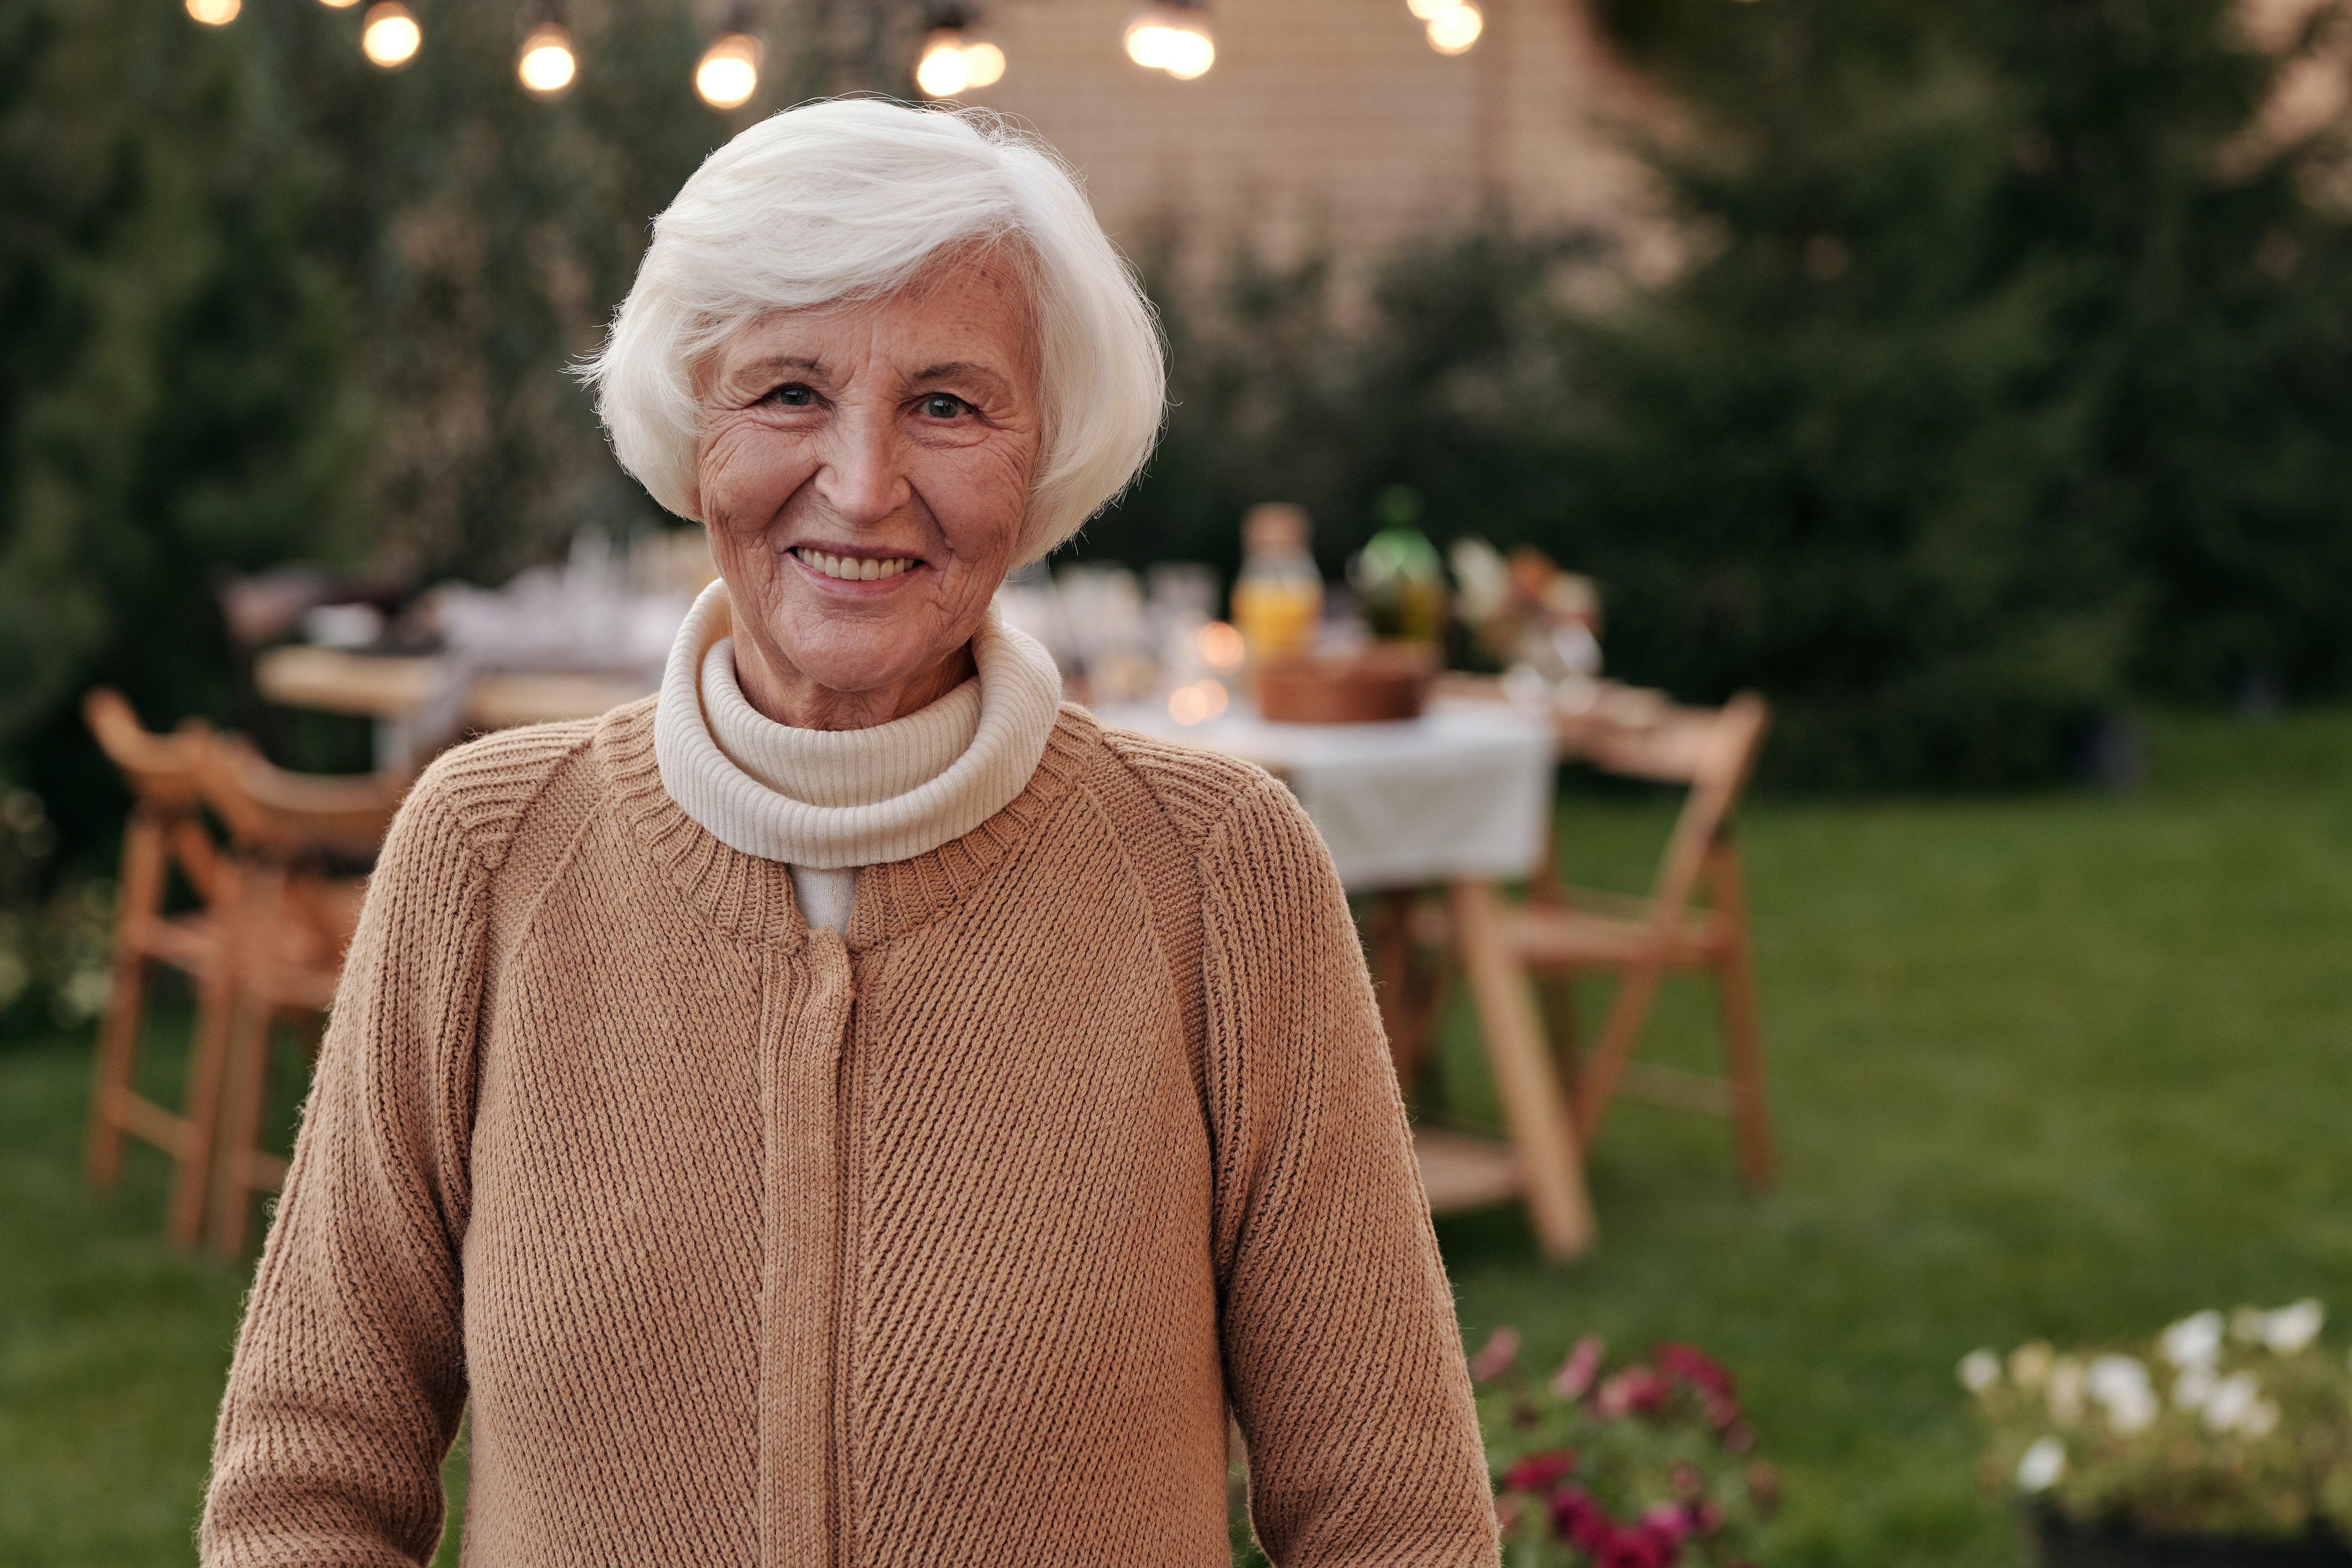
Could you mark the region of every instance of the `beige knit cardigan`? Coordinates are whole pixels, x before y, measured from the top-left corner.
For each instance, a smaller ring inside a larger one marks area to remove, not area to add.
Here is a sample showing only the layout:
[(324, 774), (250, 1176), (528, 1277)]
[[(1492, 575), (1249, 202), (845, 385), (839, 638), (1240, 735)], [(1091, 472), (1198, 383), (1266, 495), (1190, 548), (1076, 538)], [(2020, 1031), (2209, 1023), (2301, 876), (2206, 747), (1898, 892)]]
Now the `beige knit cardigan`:
[(861, 868), (847, 938), (798, 915), (785, 866), (730, 849), (684, 814), (660, 786), (646, 702), (592, 722), (499, 734), (437, 761), (400, 812), (371, 890), (230, 1375), (201, 1542), (207, 1564), (404, 1564), (429, 1559), (444, 1522), (438, 1468), (470, 1406), (469, 1564), (1222, 1564), (1228, 1401), (1249, 1446), (1255, 1529), (1278, 1564), (1492, 1564), (1497, 1556), (1486, 1473), (1454, 1321), (1352, 925), (1326, 853), (1289, 795), (1255, 769), (1110, 730), (1066, 707), (1029, 787), (978, 829), (924, 855)]

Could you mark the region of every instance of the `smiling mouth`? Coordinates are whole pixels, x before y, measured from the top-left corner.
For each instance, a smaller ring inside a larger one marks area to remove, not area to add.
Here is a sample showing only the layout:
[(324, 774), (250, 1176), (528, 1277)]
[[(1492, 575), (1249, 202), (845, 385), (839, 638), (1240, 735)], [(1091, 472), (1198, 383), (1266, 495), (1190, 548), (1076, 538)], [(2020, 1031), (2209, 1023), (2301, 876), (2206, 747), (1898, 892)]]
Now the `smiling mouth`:
[(833, 555), (807, 547), (796, 547), (790, 552), (803, 564), (824, 576), (847, 581), (876, 581), (896, 577), (919, 563), (916, 558), (866, 559)]

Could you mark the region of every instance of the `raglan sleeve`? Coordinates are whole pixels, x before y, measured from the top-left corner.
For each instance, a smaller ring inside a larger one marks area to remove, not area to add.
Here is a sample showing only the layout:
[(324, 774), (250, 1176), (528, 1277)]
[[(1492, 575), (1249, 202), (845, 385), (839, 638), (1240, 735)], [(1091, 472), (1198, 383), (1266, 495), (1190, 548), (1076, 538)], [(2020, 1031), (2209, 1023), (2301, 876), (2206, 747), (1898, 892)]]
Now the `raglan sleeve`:
[(433, 1556), (445, 1520), (440, 1467), (453, 1441), (466, 1397), (459, 1249), (467, 1211), (467, 1157), (474, 1038), (483, 982), (488, 873), (427, 775), (395, 820), (369, 887), (327, 1028), (292, 1165), (250, 1295), (219, 1417), (200, 1543), (204, 1564), (419, 1564)]
[(1202, 853), (1203, 997), (1210, 1107), (1216, 1153), (1213, 1236), (1222, 1296), (1222, 1345), (1230, 1397), (1248, 1450), (1253, 1525), (1277, 1568), (1496, 1563), (1499, 1550), (1486, 1462), (1451, 1292), (1431, 1226), (1404, 1113), (1354, 924), (1327, 850), (1295, 800), (1277, 783), (1265, 779), (1242, 792), (1205, 838)]

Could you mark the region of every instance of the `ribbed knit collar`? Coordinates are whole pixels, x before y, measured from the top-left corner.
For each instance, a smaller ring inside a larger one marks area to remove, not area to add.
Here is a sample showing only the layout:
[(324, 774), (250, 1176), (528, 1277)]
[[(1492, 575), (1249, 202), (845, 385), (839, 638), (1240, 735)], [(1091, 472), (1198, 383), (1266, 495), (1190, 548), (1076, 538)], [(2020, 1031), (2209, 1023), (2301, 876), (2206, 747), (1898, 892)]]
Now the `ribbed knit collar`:
[[(654, 741), (659, 698), (649, 698), (615, 710), (600, 722), (592, 746), (619, 812), (662, 876), (678, 890), (688, 907), (715, 930), (748, 946), (796, 951), (809, 936), (792, 888), (788, 864), (732, 849), (684, 810), (663, 784)], [(1002, 810), (961, 837), (906, 861), (865, 865), (858, 870), (855, 912), (845, 939), (853, 954), (882, 946), (943, 917), (978, 893), (1067, 801), (1080, 779), (1096, 764), (1104, 747), (1099, 727), (1083, 709), (1064, 706), (1028, 785)]]
[(1020, 795), (1040, 763), (1059, 709), (1059, 676), (1051, 656), (1040, 643), (989, 616), (972, 641), (978, 676), (912, 716), (863, 730), (817, 731), (778, 724), (753, 709), (734, 678), (730, 601), (722, 581), (702, 593), (673, 643), (656, 709), (654, 743), (661, 784), (687, 814), (729, 847), (762, 859), (824, 871), (908, 860), (966, 835)]

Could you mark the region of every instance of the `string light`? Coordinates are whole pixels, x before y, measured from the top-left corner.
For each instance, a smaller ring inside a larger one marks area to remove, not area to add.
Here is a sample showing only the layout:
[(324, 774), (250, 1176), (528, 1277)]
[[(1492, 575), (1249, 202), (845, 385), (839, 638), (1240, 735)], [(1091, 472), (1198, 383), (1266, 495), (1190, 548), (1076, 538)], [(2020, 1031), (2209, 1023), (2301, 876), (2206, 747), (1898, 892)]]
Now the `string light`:
[(935, 28), (927, 36), (915, 73), (918, 87), (929, 98), (941, 99), (992, 85), (1003, 76), (1007, 57), (994, 42), (974, 36), (961, 21), (950, 21)]
[(241, 9), (240, 0), (185, 0), (185, 10), (192, 19), (202, 25), (216, 27), (225, 26), (235, 20)]
[(321, 4), (331, 8), (337, 9), (346, 9), (357, 3), (357, 0), (320, 0)]
[(405, 66), (415, 55), (421, 46), (421, 29), (411, 11), (397, 0), (381, 0), (365, 14), (362, 36), (362, 50), (367, 58), (381, 68), (394, 69)]
[(540, 22), (526, 37), (518, 54), (517, 75), (524, 89), (542, 98), (559, 97), (573, 81), (577, 72), (577, 60), (568, 30), (557, 21)]
[(724, 110), (735, 109), (750, 99), (757, 89), (762, 47), (757, 38), (740, 30), (731, 31), (715, 41), (703, 55), (696, 69), (694, 80), (698, 93), (709, 107)]
[(1185, 0), (1154, 0), (1132, 16), (1124, 29), (1123, 42), (1127, 54), (1138, 66), (1160, 70), (1180, 80), (1193, 80), (1210, 70), (1215, 57), (1213, 41), (1202, 7)]
[(1424, 18), (1425, 34), (1431, 47), (1444, 55), (1458, 55), (1471, 48), (1483, 31), (1484, 18), (1479, 7), (1470, 0), (1462, 0), (1457, 4), (1449, 5)]

